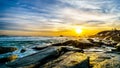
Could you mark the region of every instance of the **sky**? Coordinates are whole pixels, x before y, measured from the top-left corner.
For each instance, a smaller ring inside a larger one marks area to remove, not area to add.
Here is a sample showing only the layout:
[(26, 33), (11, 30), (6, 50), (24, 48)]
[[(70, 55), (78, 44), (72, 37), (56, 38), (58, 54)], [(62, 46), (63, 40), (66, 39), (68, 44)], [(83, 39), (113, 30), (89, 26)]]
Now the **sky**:
[(120, 0), (0, 0), (0, 35), (23, 35), (30, 36), (28, 35), (35, 36), (57, 36), (61, 35), (72, 36), (76, 35), (74, 31), (77, 28), (79, 28), (83, 30), (83, 35), (92, 34), (96, 33), (103, 30), (108, 30), (114, 28), (120, 29)]

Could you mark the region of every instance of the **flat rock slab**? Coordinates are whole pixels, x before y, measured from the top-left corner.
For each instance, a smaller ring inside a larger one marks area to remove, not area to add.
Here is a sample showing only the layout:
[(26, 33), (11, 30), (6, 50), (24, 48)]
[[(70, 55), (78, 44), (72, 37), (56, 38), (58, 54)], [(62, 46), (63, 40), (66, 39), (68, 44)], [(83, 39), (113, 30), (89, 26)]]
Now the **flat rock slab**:
[(89, 68), (89, 59), (85, 54), (78, 52), (70, 51), (72, 52), (68, 52), (61, 56), (55, 60), (49, 62), (42, 66), (39, 67), (42, 68)]
[(38, 63), (45, 60), (50, 59), (49, 57), (53, 57), (57, 55), (59, 55), (59, 51), (61, 51), (61, 47), (51, 47), (44, 49), (39, 52), (25, 57), (17, 59), (16, 61), (5, 64), (10, 67), (21, 67), (28, 66), (29, 65)]

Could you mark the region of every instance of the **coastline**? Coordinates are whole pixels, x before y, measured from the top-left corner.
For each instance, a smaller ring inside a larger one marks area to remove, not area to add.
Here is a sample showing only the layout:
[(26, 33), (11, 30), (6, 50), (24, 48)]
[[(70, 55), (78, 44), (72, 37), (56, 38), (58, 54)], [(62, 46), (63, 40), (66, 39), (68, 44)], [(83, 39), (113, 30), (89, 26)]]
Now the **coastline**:
[[(93, 38), (82, 38), (84, 39), (72, 40), (68, 40), (64, 42), (55, 43), (50, 45), (44, 46), (35, 46), (31, 48), (37, 51), (36, 52), (32, 54), (28, 55), (24, 57), (18, 58), (19, 59), (15, 60), (17, 58), (14, 58), (5, 64), (5, 65), (12, 67), (14, 66), (19, 67), (30, 67), (28, 68), (39, 66), (37, 67), (41, 67), (41, 66), (45, 68), (48, 67), (48, 68), (53, 66), (54, 67), (58, 67), (62, 68), (62, 66), (69, 67), (76, 67), (76, 63), (78, 67), (76, 68), (79, 68), (79, 66), (86, 66), (85, 68), (91, 67), (94, 68), (96, 67), (97, 68), (96, 65), (97, 65), (101, 68), (100, 66), (108, 64), (112, 64), (108, 61), (115, 61), (112, 63), (114, 65), (110, 67), (112, 67), (117, 64), (118, 68), (120, 65), (117, 63), (120, 62), (119, 59), (120, 55), (119, 57), (119, 51), (112, 51), (113, 49), (117, 49), (110, 45), (113, 45), (111, 44), (107, 44), (103, 42), (106, 40), (101, 41), (97, 39), (97, 40)], [(83, 58), (83, 54), (86, 58), (84, 59), (85, 62), (82, 61), (84, 60), (81, 60)], [(81, 57), (77, 59), (74, 59), (74, 56)], [(36, 60), (32, 63), (29, 62), (32, 62), (31, 59)], [(40, 58), (36, 59), (38, 56), (41, 56)], [(23, 52), (25, 52), (27, 51), (23, 49)], [(79, 64), (82, 63), (86, 64), (87, 65)], [(63, 56), (67, 56), (66, 58), (62, 57)], [(69, 63), (71, 64), (65, 64), (66, 63), (70, 62)], [(103, 62), (107, 62), (105, 63), (103, 65)], [(76, 60), (81, 59), (78, 61)], [(41, 61), (45, 60), (44, 61), (44, 62)], [(26, 63), (23, 62), (27, 61), (26, 62)], [(44, 55), (43, 56), (42, 58), (42, 55)], [(69, 60), (72, 59), (74, 60)], [(64, 62), (67, 61), (69, 62)], [(43, 64), (40, 63), (42, 62)], [(64, 64), (62, 64), (63, 62)], [(115, 68), (117, 68), (116, 66)], [(67, 58), (68, 57), (68, 60)], [(19, 61), (20, 60), (22, 61)], [(58, 64), (60, 65), (57, 65)]]

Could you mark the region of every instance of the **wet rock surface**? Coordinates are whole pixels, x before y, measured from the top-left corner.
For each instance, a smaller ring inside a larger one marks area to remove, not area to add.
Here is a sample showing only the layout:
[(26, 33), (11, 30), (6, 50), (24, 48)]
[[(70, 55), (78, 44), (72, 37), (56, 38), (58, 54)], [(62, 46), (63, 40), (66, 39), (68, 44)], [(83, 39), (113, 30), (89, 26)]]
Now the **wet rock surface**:
[(8, 62), (16, 60), (18, 57), (17, 55), (12, 55), (7, 57), (1, 58), (0, 59), (0, 63)]
[(23, 53), (27, 50), (24, 48), (22, 49), (21, 49), (20, 53)]
[(42, 68), (89, 68), (89, 58), (84, 54), (79, 52), (75, 52), (71, 51), (72, 52), (68, 52), (58, 58), (47, 63), (39, 67)]

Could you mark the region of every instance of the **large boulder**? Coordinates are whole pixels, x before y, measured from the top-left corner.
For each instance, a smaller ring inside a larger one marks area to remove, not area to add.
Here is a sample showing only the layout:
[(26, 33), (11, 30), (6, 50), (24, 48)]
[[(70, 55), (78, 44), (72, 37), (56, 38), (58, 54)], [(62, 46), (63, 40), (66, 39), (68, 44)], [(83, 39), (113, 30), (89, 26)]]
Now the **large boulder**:
[(89, 68), (89, 58), (84, 54), (79, 52), (75, 52), (71, 51), (72, 52), (68, 52), (56, 59), (45, 64), (39, 67), (42, 68)]
[(0, 57), (0, 62), (8, 62), (16, 60), (18, 57), (17, 55), (12, 55), (7, 57), (1, 58)]
[(0, 46), (0, 54), (7, 53), (8, 52), (12, 52), (18, 49), (15, 47), (4, 47)]
[(40, 50), (44, 49), (51, 46), (49, 45), (50, 46), (46, 45), (43, 46), (39, 45), (41, 46), (36, 46), (31, 49)]
[(27, 50), (24, 48), (22, 49), (21, 49), (20, 53), (23, 53)]
[(95, 45), (90, 42), (87, 42), (79, 40), (70, 40), (62, 43), (52, 44), (52, 46), (72, 46), (83, 49), (93, 47)]

